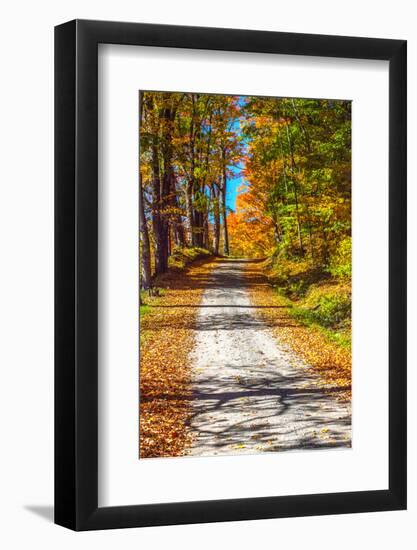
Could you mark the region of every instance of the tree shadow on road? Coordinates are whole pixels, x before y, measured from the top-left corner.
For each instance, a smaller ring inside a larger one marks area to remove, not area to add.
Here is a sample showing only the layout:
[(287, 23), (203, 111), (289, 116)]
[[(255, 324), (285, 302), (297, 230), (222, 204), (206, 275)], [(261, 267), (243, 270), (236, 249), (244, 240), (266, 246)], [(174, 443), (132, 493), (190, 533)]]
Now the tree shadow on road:
[[(201, 456), (264, 452), (274, 452), (290, 450), (351, 447), (351, 416), (349, 407), (344, 403), (337, 401), (337, 397), (350, 388), (337, 386), (321, 387), (315, 386), (315, 378), (307, 375), (303, 369), (290, 376), (276, 375), (266, 380), (262, 368), (254, 371), (252, 366), (236, 365), (236, 372), (243, 373), (247, 368), (251, 373), (251, 377), (247, 379), (242, 375), (223, 377), (199, 377), (198, 390), (191, 395), (159, 395), (154, 397), (159, 399), (188, 400), (192, 401), (192, 413), (188, 421), (189, 428), (195, 432), (196, 437), (191, 454)], [(229, 364), (226, 369), (233, 371), (234, 366)]]
[[(218, 313), (214, 307), (208, 315), (200, 315), (197, 320), (191, 319), (189, 323), (184, 319), (178, 328), (186, 328), (197, 331), (220, 331), (253, 329), (266, 330), (267, 328), (280, 327), (291, 327), (295, 330), (300, 327), (288, 317), (283, 319), (277, 318), (267, 325), (259, 318), (253, 315), (253, 313), (244, 311), (244, 305), (231, 315), (228, 311)], [(169, 328), (174, 331), (177, 328), (172, 323), (169, 317), (160, 316), (160, 317), (153, 319), (152, 330), (157, 331)], [(184, 315), (186, 315), (186, 307), (184, 307)], [(242, 331), (242, 338), (245, 336)], [(165, 306), (161, 306), (162, 311)]]
[(324, 388), (316, 387), (309, 378), (306, 388), (305, 372), (290, 377), (278, 376), (266, 382), (264, 377), (257, 380), (245, 380), (244, 376), (232, 380), (224, 378), (199, 379), (199, 391), (193, 394), (193, 415), (189, 422), (190, 428), (198, 430), (196, 454), (204, 455), (217, 454), (234, 454), (238, 452), (268, 452), (288, 450), (340, 447), (351, 447), (351, 416), (349, 408), (334, 398), (347, 389), (334, 386)]

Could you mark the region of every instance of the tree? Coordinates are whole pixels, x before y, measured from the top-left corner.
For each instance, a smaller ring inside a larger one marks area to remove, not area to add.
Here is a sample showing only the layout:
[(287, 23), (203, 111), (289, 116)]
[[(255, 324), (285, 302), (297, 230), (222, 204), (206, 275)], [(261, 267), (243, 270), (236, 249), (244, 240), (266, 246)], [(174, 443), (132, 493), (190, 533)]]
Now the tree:
[[(350, 238), (351, 223), (350, 218), (351, 199), (350, 183), (351, 125), (350, 102), (343, 101), (248, 97), (243, 107), (244, 133), (247, 144), (247, 156), (244, 163), (247, 185), (243, 193), (246, 197), (246, 204), (252, 202), (251, 218), (245, 218), (237, 210), (233, 228), (238, 230), (244, 239), (254, 238), (254, 223), (266, 230), (264, 215), (269, 218), (269, 245), (275, 249), (272, 253), (282, 258), (298, 258), (324, 270), (329, 269), (341, 244)], [(260, 239), (258, 253), (262, 254), (265, 247), (265, 239)], [(254, 250), (253, 241), (239, 247)], [(233, 234), (233, 247), (237, 240)], [(249, 230), (242, 230), (245, 223)]]
[(141, 166), (145, 195), (150, 197), (149, 205), (144, 214), (146, 219), (150, 220), (152, 231), (150, 242), (154, 255), (155, 274), (159, 275), (168, 269), (168, 260), (173, 248), (189, 245), (209, 249), (218, 255), (222, 239), (225, 254), (229, 253), (227, 222), (228, 213), (226, 201), (228, 179), (232, 176), (230, 170), (240, 162), (241, 148), (239, 129), (235, 126), (240, 115), (240, 108), (237, 97), (206, 94), (143, 92), (143, 112), (141, 128)]
[(142, 186), (139, 182), (140, 194), (139, 200), (140, 228), (140, 247), (141, 269), (141, 286), (144, 290), (150, 288), (151, 284), (151, 278), (150, 245), (148, 229), (144, 209), (144, 199)]
[[(150, 257), (151, 257), (149, 236), (148, 227), (145, 214), (144, 197), (142, 183), (142, 178), (140, 175), (139, 182), (139, 220), (140, 228), (139, 226), (140, 234), (140, 266), (141, 264), (140, 283), (142, 288), (147, 289), (151, 287), (151, 266)], [(142, 94), (140, 97), (140, 120), (142, 120)]]
[[(273, 255), (282, 259), (288, 258), (309, 264), (311, 268), (331, 269), (342, 243), (347, 251), (351, 228), (350, 213), (351, 119), (350, 102), (344, 101), (230, 96), (190, 93), (144, 92), (142, 96), (140, 138), (141, 194), (144, 211), (140, 213), (141, 223), (141, 248), (146, 250), (148, 240), (155, 276), (164, 273), (168, 268), (170, 255), (179, 247), (189, 246), (209, 248), (215, 254), (244, 253), (256, 256)], [(246, 181), (238, 196), (236, 213), (232, 213), (228, 207), (228, 190), (238, 170)]]

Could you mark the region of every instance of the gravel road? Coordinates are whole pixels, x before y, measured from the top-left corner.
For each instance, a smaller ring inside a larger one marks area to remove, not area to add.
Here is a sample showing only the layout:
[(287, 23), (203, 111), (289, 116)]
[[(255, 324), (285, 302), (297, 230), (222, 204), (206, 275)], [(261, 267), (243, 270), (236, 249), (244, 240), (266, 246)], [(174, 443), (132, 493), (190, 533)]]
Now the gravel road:
[(276, 339), (257, 314), (257, 307), (251, 304), (246, 286), (244, 260), (226, 260), (220, 262), (212, 274), (204, 292), (197, 322), (196, 343), (192, 358), (193, 362), (193, 413), (191, 424), (194, 440), (188, 454), (196, 456), (203, 456), (351, 446), (351, 406), (336, 399), (337, 388), (322, 386), (317, 375), (291, 350)]

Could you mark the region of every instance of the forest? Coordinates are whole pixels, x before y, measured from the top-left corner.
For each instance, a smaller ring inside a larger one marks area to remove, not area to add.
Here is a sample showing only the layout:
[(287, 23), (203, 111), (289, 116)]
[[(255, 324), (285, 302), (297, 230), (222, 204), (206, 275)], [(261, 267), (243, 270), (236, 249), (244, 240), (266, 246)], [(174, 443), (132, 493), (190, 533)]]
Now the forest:
[[(229, 96), (188, 93), (142, 92), (140, 102), (140, 214), (141, 284), (144, 289), (149, 287), (153, 278), (167, 271), (170, 257), (178, 250), (193, 247), (210, 251), (214, 255), (228, 255), (252, 258), (271, 258), (276, 268), (276, 277), (287, 279), (298, 272), (323, 273), (349, 277), (351, 270), (351, 102), (335, 100)], [(229, 189), (238, 187), (234, 208), (228, 204)]]
[[(220, 454), (350, 445), (351, 323), (351, 101), (340, 100), (263, 97), (148, 91), (140, 93), (139, 124), (140, 148), (139, 222), (140, 226), (140, 457)], [(289, 379), (298, 389), (282, 415), (280, 395), (288, 395)], [(270, 415), (269, 428), (264, 430), (266, 410)], [(322, 414), (323, 407), (330, 413), (328, 418)]]
[(236, 129), (240, 115), (238, 99), (233, 97), (192, 94), (144, 92), (141, 98), (140, 166), (141, 194), (140, 198), (141, 274), (142, 287), (147, 288), (150, 284), (152, 269), (157, 276), (168, 270), (168, 259), (175, 248), (196, 247), (207, 249), (218, 255), (222, 240), (222, 253), (229, 255), (226, 195), (231, 169), (239, 163), (242, 153), (242, 141)]

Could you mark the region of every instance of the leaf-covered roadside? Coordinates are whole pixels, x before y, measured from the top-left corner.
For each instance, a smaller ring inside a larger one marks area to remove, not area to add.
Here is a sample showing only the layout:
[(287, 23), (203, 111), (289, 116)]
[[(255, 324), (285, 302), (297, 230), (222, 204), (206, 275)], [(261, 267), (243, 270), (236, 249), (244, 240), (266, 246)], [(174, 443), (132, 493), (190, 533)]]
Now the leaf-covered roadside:
[(140, 458), (176, 456), (183, 455), (190, 442), (190, 434), (186, 424), (190, 416), (191, 381), (189, 359), (190, 352), (193, 348), (195, 335), (195, 321), (202, 294), (210, 272), (215, 264), (215, 259), (204, 259), (196, 262), (183, 272), (170, 271), (158, 279), (158, 287), (163, 289), (161, 296), (146, 297), (146, 314), (141, 317), (140, 372)]
[(330, 340), (318, 327), (305, 325), (293, 316), (287, 300), (275, 292), (269, 283), (263, 270), (264, 266), (262, 262), (256, 263), (250, 262), (247, 269), (248, 288), (252, 303), (259, 307), (258, 312), (261, 317), (271, 329), (278, 340), (293, 349), (309, 365), (320, 375), (323, 385), (330, 385), (345, 390), (338, 395), (343, 399), (351, 399), (351, 352), (347, 349)]

